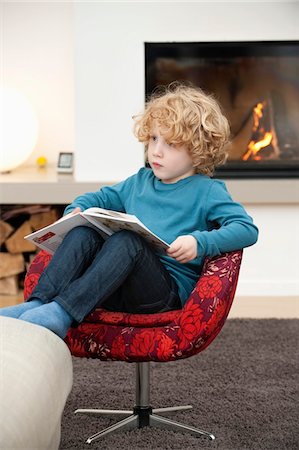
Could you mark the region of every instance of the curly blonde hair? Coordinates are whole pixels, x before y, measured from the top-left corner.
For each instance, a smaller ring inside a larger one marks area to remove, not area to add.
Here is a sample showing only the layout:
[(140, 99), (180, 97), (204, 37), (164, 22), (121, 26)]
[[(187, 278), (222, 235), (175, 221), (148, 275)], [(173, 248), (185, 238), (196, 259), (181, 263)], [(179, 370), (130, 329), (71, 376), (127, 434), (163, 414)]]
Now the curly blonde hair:
[(138, 140), (145, 143), (146, 152), (153, 128), (157, 125), (166, 141), (178, 146), (185, 146), (189, 152), (196, 172), (212, 176), (216, 167), (226, 162), (230, 131), (229, 124), (218, 103), (213, 97), (197, 87), (174, 82), (154, 93), (146, 104), (145, 111), (139, 115), (133, 116), (134, 122), (134, 133)]

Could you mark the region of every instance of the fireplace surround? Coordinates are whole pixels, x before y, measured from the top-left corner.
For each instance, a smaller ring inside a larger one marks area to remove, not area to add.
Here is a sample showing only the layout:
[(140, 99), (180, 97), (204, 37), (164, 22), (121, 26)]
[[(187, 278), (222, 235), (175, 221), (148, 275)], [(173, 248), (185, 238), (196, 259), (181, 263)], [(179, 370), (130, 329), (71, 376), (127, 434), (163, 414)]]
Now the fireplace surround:
[(247, 42), (189, 42), (145, 43), (145, 66), (146, 98), (150, 95), (156, 87), (167, 84), (176, 80), (189, 82), (202, 88), (207, 92), (215, 94), (231, 124), (231, 143), (227, 164), (216, 171), (216, 176), (223, 178), (299, 178), (299, 41), (252, 41)]

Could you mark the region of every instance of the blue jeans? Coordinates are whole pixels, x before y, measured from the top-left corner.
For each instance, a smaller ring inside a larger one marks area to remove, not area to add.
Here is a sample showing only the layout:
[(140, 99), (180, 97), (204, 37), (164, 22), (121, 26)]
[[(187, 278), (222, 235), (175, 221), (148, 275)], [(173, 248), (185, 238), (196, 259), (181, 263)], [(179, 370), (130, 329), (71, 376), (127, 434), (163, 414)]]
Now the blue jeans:
[(130, 231), (122, 231), (115, 233), (105, 241), (100, 234), (92, 228), (83, 226), (75, 228), (68, 233), (54, 255), (51, 261), (41, 276), (37, 285), (28, 300), (37, 298), (46, 303), (54, 300), (62, 306), (73, 318), (78, 323), (82, 322), (85, 316), (98, 306), (109, 310), (144, 314), (162, 312), (181, 308), (181, 304), (178, 294), (177, 285), (157, 256), (142, 237)]

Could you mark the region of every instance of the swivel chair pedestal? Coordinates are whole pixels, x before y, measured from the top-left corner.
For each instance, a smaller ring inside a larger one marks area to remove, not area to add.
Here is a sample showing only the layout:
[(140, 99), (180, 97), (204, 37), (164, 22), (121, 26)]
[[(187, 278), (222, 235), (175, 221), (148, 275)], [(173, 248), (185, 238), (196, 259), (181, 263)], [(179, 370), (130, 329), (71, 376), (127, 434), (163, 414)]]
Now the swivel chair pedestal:
[(200, 430), (194, 427), (183, 424), (158, 415), (158, 413), (170, 413), (178, 411), (193, 409), (191, 405), (160, 408), (153, 409), (150, 405), (150, 362), (143, 362), (141, 363), (136, 363), (136, 404), (132, 410), (118, 410), (96, 409), (76, 409), (75, 414), (109, 415), (128, 416), (122, 420), (89, 437), (86, 442), (89, 444), (98, 439), (110, 433), (121, 429), (126, 430), (134, 428), (142, 428), (148, 426), (156, 426), (172, 430), (181, 431), (187, 431), (197, 435), (203, 435), (212, 440), (216, 439), (214, 435), (206, 431)]

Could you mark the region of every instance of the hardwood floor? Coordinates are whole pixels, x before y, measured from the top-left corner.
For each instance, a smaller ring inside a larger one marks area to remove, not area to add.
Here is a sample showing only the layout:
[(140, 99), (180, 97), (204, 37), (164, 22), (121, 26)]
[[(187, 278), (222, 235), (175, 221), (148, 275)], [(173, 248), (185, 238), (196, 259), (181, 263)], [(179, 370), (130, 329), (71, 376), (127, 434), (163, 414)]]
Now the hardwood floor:
[(299, 297), (245, 297), (237, 296), (234, 301), (229, 316), (231, 318), (272, 318), (299, 318)]
[[(299, 297), (237, 297), (235, 299), (228, 318), (299, 318)], [(23, 302), (23, 295), (21, 291), (17, 296), (4, 295), (0, 296), (0, 307), (3, 307), (17, 304)]]

